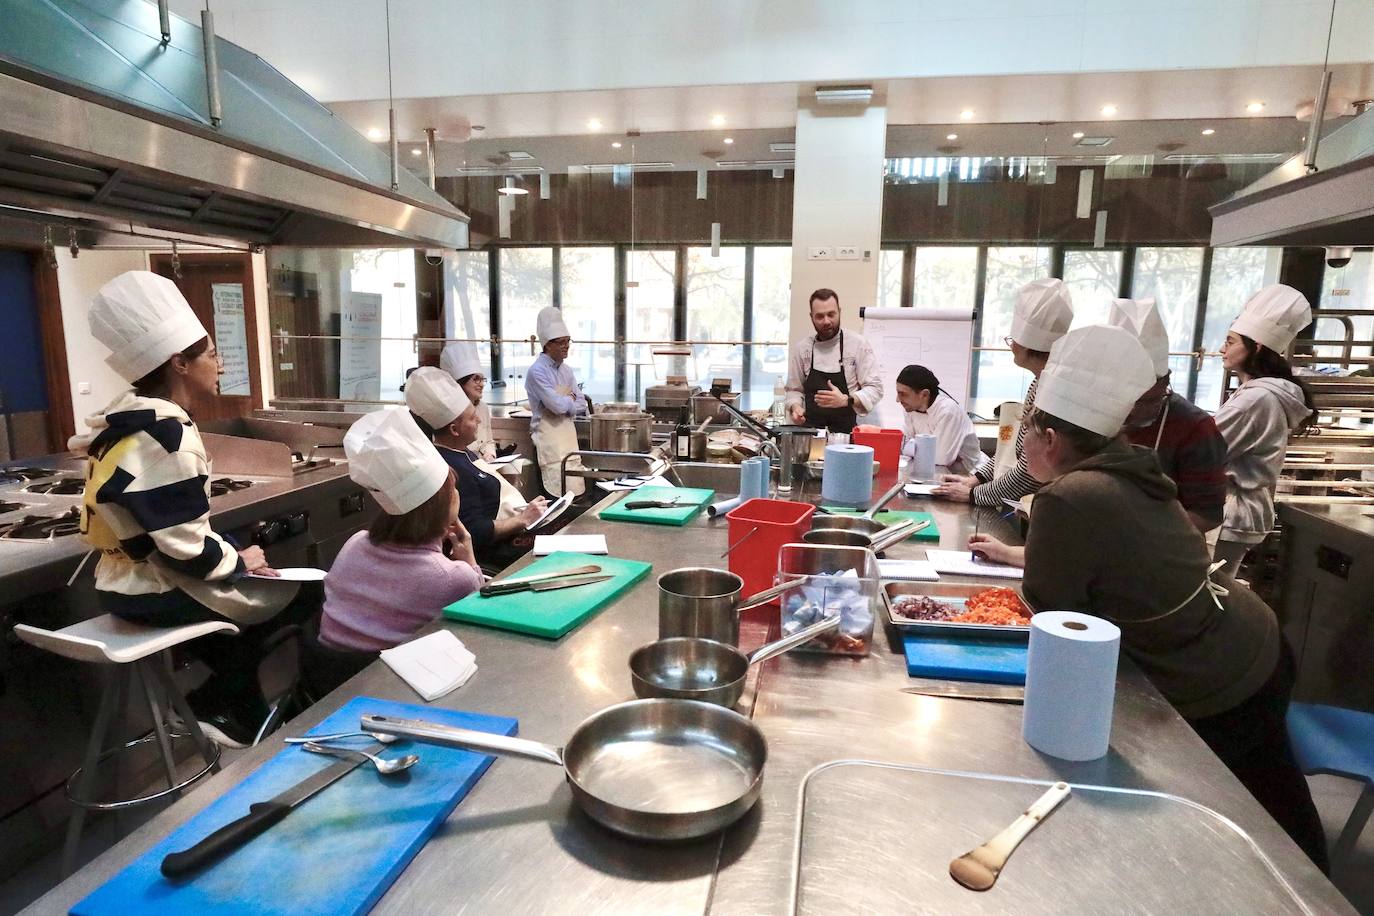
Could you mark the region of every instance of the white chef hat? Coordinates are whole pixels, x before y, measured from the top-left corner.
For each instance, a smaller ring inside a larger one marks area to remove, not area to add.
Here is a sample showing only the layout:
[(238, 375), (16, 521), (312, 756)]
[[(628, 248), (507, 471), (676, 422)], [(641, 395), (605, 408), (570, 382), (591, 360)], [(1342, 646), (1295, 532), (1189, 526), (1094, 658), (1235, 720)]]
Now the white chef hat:
[(432, 497), (447, 482), (449, 467), (406, 409), (389, 408), (367, 414), (351, 426), (344, 438), (344, 449), (349, 462), (349, 475), (357, 483), (370, 491), (387, 514), (402, 515), (416, 508)]
[(469, 376), (483, 372), (482, 364), (476, 347), (473, 343), (465, 341), (455, 341), (445, 344), (440, 357), (440, 368), (448, 373), (457, 381)]
[(563, 320), (561, 310), (556, 307), (550, 306), (543, 309), (538, 313), (536, 321), (538, 338), (541, 345), (547, 345), (550, 341), (563, 337), (571, 337), (570, 332)]
[(1152, 362), (1156, 379), (1169, 373), (1169, 338), (1154, 298), (1138, 299), (1119, 299), (1112, 299), (1106, 323), (1132, 332), (1144, 347)]
[(437, 367), (419, 367), (406, 379), (405, 398), (407, 407), (433, 429), (440, 430), (455, 421), (472, 403), (461, 387), (449, 373)]
[(140, 380), (174, 355), (209, 336), (180, 291), (170, 279), (148, 271), (129, 271), (106, 283), (94, 296), (88, 318), (89, 328), (92, 335), (111, 351), (106, 363), (122, 377), (131, 382)]
[(1311, 308), (1307, 299), (1297, 290), (1281, 283), (1262, 288), (1245, 303), (1241, 313), (1231, 325), (1231, 331), (1250, 338), (1279, 353), (1285, 351), (1299, 332), (1312, 322)]
[(1156, 381), (1151, 360), (1134, 333), (1115, 326), (1090, 325), (1070, 331), (1052, 346), (1049, 358), (1036, 386), (1035, 408), (1103, 436), (1116, 436), (1138, 398)]
[(1060, 279), (1047, 278), (1029, 282), (1018, 291), (1013, 308), (1013, 316), (1010, 335), (1015, 342), (1031, 350), (1049, 351), (1054, 343), (1068, 332), (1073, 317), (1071, 300), (1067, 288)]

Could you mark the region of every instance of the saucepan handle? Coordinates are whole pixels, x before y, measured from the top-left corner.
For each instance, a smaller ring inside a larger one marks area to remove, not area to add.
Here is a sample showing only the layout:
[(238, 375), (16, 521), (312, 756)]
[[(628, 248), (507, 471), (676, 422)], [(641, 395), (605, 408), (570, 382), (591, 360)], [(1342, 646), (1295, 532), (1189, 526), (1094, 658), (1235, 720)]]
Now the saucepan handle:
[(805, 584), (805, 578), (799, 578), (784, 582), (750, 596), (736, 606), (736, 612), (742, 612), (766, 603), (784, 593)]
[(522, 757), (563, 767), (562, 749), (541, 742), (433, 723), (421, 720), (403, 719), (377, 715), (363, 715), (360, 724), (363, 731), (403, 737), (422, 742), (503, 756)]
[(811, 640), (815, 637), (838, 628), (841, 623), (841, 616), (836, 614), (797, 632), (760, 648), (749, 656), (748, 661), (751, 666), (784, 653)]

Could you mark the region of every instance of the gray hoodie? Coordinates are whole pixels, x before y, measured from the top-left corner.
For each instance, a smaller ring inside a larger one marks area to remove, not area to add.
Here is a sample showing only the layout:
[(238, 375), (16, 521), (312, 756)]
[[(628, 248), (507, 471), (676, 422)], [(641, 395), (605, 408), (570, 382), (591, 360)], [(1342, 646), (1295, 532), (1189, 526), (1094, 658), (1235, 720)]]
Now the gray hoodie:
[(1241, 385), (1219, 409), (1213, 418), (1227, 445), (1227, 495), (1220, 539), (1250, 544), (1260, 543), (1273, 527), (1275, 516), (1273, 497), (1286, 452), (1289, 435), (1310, 413), (1299, 385), (1286, 380), (1266, 377), (1253, 379)]

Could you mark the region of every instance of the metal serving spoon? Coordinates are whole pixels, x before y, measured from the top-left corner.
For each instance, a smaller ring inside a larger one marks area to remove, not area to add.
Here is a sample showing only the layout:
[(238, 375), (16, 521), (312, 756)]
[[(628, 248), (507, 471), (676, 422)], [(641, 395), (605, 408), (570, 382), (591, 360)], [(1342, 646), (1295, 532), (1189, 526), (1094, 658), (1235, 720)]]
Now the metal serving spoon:
[(406, 770), (420, 761), (419, 755), (411, 754), (392, 759), (385, 759), (359, 750), (333, 747), (313, 742), (304, 743), (303, 748), (308, 752), (350, 759), (360, 756), (367, 758), (375, 767), (378, 773), (384, 775), (392, 775)]
[(291, 744), (305, 744), (347, 739), (356, 737), (367, 738), (385, 744), (391, 744), (399, 739), (395, 736), (356, 731), (321, 735), (309, 735), (288, 737), (284, 738), (284, 743)]

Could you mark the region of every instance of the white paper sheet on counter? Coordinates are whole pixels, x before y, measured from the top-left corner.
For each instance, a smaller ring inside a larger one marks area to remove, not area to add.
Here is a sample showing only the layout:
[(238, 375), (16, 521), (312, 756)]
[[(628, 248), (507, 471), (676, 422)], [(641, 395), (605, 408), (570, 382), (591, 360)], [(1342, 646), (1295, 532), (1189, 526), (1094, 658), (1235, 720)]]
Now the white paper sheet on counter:
[(939, 576), (933, 564), (928, 561), (916, 560), (899, 560), (879, 559), (878, 564), (881, 580), (923, 581), (939, 581)]
[(926, 556), (938, 573), (955, 575), (984, 576), (1017, 579), (1023, 579), (1024, 570), (1020, 568), (991, 562), (983, 559), (972, 559), (969, 550), (952, 550), (926, 549)]
[(536, 556), (543, 556), (560, 551), (600, 555), (608, 555), (608, 547), (605, 535), (537, 535), (531, 552)]
[(477, 671), (475, 657), (453, 633), (447, 630), (441, 630), (381, 652), (379, 657), (428, 703), (464, 685)]

